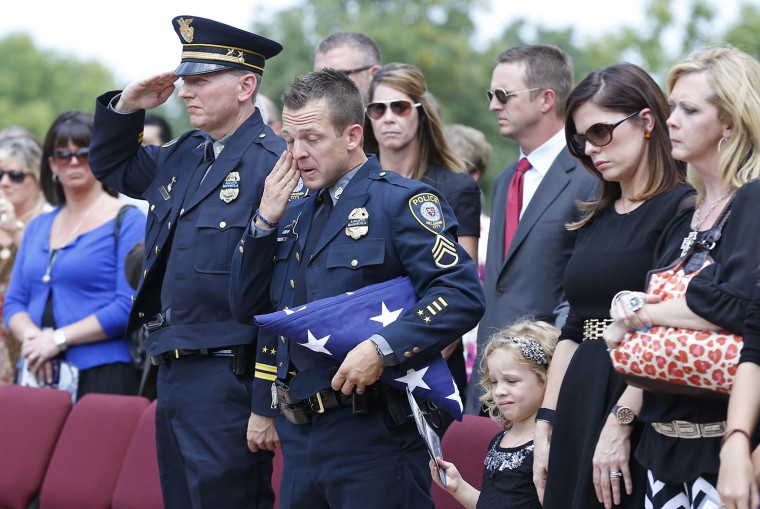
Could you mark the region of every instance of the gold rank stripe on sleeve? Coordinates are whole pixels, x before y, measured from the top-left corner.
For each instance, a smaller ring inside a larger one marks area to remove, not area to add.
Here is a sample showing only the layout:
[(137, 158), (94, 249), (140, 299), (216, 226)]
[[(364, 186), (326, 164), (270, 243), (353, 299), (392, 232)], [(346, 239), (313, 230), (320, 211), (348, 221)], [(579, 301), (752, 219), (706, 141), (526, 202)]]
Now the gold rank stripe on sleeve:
[(432, 301), (430, 304), (421, 306), (416, 313), (417, 318), (418, 318), (426, 324), (430, 324), (436, 316), (441, 314), (448, 306), (447, 301), (441, 296)]
[(273, 381), (277, 378), (276, 374), (277, 370), (276, 366), (256, 362), (255, 365), (255, 370), (254, 374), (255, 378), (257, 378), (268, 381)]

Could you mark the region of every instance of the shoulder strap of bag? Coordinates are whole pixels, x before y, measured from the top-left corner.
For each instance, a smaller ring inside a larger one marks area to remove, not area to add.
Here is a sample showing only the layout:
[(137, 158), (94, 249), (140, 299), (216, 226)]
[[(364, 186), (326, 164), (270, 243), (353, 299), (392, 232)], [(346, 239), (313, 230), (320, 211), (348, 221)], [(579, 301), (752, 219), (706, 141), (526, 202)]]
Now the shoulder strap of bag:
[(115, 244), (118, 246), (118, 241), (120, 230), (121, 224), (124, 216), (128, 210), (135, 207), (132, 205), (125, 205), (120, 208), (115, 218), (114, 231)]

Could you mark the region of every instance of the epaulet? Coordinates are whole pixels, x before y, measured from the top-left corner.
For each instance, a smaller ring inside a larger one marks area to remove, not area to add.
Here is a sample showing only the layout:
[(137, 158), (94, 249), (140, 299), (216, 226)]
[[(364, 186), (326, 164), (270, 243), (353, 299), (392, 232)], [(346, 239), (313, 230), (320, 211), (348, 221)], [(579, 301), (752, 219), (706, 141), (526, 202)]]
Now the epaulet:
[(278, 157), (285, 150), (286, 146), (284, 139), (277, 135), (270, 129), (265, 129), (255, 136), (255, 140), (256, 142)]
[(376, 180), (385, 181), (393, 185), (405, 188), (405, 189), (409, 189), (413, 188), (416, 181), (402, 176), (395, 172), (387, 170), (374, 170), (370, 172), (369, 177), (372, 180)]

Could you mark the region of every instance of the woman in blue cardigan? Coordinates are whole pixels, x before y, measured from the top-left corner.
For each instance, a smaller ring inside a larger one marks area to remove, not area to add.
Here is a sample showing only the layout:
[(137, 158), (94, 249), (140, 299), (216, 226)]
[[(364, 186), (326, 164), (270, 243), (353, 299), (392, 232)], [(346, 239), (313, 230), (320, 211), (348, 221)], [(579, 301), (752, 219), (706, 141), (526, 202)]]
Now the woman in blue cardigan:
[(4, 320), (15, 336), (22, 339), (22, 357), (27, 361), (29, 369), (40, 382), (55, 384), (55, 365), (64, 359), (80, 370), (77, 398), (89, 392), (124, 394), (136, 394), (139, 382), (137, 371), (133, 367), (124, 333), (131, 305), (131, 288), (125, 277), (124, 262), (127, 253), (143, 236), (146, 218), (137, 209), (129, 208), (120, 213), (123, 204), (94, 178), (87, 163), (88, 148), (92, 132), (92, 114), (76, 111), (62, 113), (55, 121), (45, 138), (40, 176), (44, 193), (49, 203), (57, 206), (53, 211), (39, 216), (28, 225), (12, 273), (6, 298)]

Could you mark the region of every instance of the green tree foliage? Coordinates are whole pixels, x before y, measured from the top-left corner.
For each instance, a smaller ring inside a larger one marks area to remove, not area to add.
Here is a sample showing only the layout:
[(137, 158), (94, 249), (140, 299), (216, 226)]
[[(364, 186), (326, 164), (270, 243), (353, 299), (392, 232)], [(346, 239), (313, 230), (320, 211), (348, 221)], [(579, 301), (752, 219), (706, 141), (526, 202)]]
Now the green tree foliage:
[(28, 35), (16, 34), (0, 39), (0, 67), (3, 71), (0, 75), (0, 128), (15, 124), (29, 129), (32, 133), (41, 138), (57, 115), (68, 109), (94, 110), (94, 100), (97, 95), (113, 87), (113, 74), (99, 63), (79, 60), (36, 48)]

